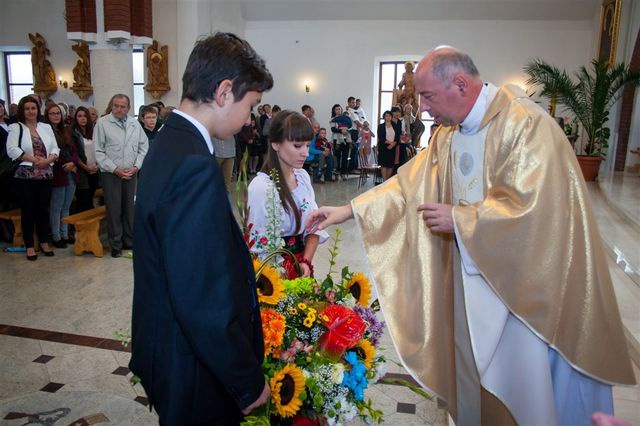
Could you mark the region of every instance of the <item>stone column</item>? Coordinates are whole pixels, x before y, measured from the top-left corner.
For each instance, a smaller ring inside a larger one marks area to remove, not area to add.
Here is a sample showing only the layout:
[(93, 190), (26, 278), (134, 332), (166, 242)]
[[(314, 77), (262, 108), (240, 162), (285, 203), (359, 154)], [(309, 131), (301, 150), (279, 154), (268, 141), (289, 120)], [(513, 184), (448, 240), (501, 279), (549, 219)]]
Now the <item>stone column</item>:
[[(127, 94), (133, 103), (133, 79), (132, 46), (126, 43), (123, 43), (116, 49), (112, 47), (105, 48), (95, 47), (91, 49), (91, 64), (93, 87), (93, 103), (100, 115), (104, 112), (112, 96), (118, 93)], [(136, 111), (130, 111), (129, 115), (134, 115)]]

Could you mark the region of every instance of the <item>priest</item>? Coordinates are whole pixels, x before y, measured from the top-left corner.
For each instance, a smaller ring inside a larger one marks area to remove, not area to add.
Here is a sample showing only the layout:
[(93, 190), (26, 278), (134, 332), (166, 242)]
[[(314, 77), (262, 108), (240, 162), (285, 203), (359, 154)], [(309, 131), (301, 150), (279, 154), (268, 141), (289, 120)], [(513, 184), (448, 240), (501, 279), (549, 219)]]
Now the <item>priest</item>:
[(420, 61), (414, 80), (423, 108), (440, 125), (428, 147), (398, 171), (397, 176), (340, 207), (322, 207), (312, 214), (306, 226), (320, 229), (356, 217), (391, 336), (405, 366), (417, 381), (447, 402), (447, 408), (457, 424), (589, 425), (592, 412), (613, 413), (611, 384), (631, 384), (635, 382), (607, 262), (583, 177), (568, 140), (553, 119), (515, 86), (497, 87), (482, 80), (470, 56), (450, 47), (438, 47)]

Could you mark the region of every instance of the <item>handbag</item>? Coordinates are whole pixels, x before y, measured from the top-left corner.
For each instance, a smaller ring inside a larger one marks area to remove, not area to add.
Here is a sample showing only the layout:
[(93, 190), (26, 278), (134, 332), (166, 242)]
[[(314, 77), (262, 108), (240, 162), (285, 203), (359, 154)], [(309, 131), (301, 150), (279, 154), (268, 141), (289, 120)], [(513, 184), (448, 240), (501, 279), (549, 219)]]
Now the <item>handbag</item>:
[[(8, 155), (6, 147), (6, 138), (3, 143), (2, 150), (0, 153), (0, 177), (5, 177), (7, 176), (12, 177), (22, 161), (20, 158), (13, 160)], [(18, 141), (18, 146), (21, 150), (21, 141), (23, 134), (23, 127), (21, 123), (19, 123), (20, 129)]]

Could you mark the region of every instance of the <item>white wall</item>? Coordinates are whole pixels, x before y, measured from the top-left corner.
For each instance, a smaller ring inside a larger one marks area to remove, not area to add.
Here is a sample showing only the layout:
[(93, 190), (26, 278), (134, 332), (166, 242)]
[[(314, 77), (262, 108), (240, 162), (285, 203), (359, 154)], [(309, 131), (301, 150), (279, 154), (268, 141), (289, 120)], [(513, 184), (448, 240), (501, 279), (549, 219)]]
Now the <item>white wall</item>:
[[(453, 45), (471, 54), (483, 78), (496, 84), (521, 83), (526, 79), (520, 69), (530, 58), (539, 57), (560, 67), (573, 70), (588, 62), (592, 54), (593, 34), (591, 21), (410, 21), (403, 22), (363, 21), (349, 21), (257, 22), (246, 22), (245, 37), (265, 60), (274, 77), (275, 82), (273, 90), (263, 96), (263, 101), (298, 110), (305, 102), (313, 106), (322, 125), (328, 124), (331, 106), (335, 103), (345, 104), (348, 96), (360, 97), (367, 116), (371, 119), (375, 102), (374, 71), (380, 58), (397, 57), (420, 57), (433, 47), (443, 44)], [(311, 93), (304, 93), (304, 81), (311, 81)]]

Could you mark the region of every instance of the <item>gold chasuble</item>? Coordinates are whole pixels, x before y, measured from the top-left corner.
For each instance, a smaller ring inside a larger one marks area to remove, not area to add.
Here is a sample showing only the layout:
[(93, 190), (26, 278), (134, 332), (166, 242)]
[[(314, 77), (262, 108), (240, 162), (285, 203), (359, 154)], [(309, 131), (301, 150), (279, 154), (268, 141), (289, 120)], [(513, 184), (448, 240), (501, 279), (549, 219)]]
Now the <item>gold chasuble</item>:
[[(583, 178), (573, 151), (562, 130), (547, 113), (537, 106), (517, 86), (505, 86), (498, 91), (482, 121), (481, 128), (488, 126), (484, 154), (484, 200), (477, 203), (455, 206), (453, 214), (459, 236), (484, 278), (509, 310), (545, 342), (559, 352), (578, 371), (609, 384), (635, 384), (634, 377), (604, 251)], [(359, 227), (390, 333), (404, 364), (418, 381), (447, 401), (449, 413), (456, 419), (456, 374), (454, 336), (453, 285), (460, 268), (453, 268), (457, 250), (453, 234), (433, 234), (426, 226), (417, 207), (426, 202), (452, 204), (451, 142), (455, 127), (439, 127), (429, 147), (398, 170), (398, 175), (353, 200), (352, 207)]]

